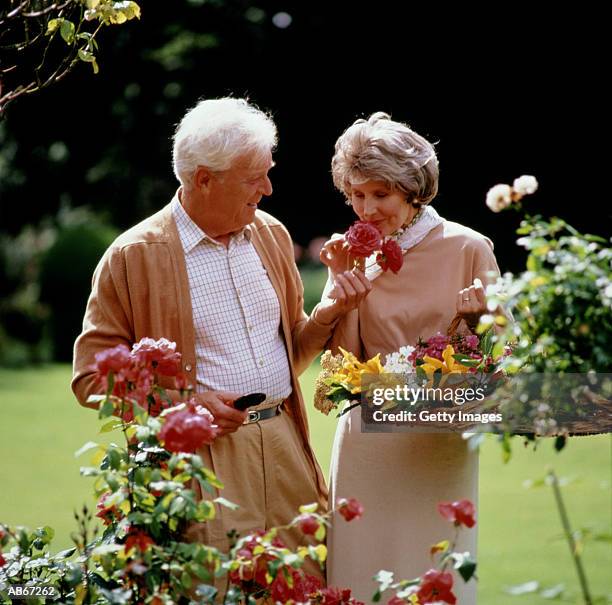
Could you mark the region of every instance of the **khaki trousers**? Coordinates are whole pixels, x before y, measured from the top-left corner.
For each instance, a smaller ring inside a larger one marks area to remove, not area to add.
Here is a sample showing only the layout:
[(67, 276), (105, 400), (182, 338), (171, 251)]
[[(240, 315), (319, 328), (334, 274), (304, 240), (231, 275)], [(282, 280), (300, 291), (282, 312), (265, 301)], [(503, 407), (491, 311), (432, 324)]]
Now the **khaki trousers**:
[[(291, 417), (284, 411), (275, 417), (243, 426), (234, 433), (219, 438), (213, 444), (198, 451), (204, 462), (225, 486), (218, 493), (240, 507), (236, 510), (216, 505), (216, 519), (206, 523), (193, 524), (186, 532), (186, 540), (197, 541), (217, 548), (223, 552), (229, 552), (228, 532), (234, 528), (241, 536), (258, 529), (267, 530), (276, 526), (286, 525), (299, 514), (299, 505), (318, 502), (318, 512), (327, 512), (327, 501), (317, 488), (316, 471), (304, 447), (302, 439)], [(300, 544), (314, 544), (313, 540), (295, 529), (281, 530), (279, 536), (287, 547), (293, 551)], [(319, 565), (308, 558), (303, 570), (324, 580), (325, 576)], [(215, 584), (220, 591), (219, 600), (226, 585), (225, 576)], [(201, 494), (198, 484), (195, 489), (205, 498), (215, 498), (208, 493)]]

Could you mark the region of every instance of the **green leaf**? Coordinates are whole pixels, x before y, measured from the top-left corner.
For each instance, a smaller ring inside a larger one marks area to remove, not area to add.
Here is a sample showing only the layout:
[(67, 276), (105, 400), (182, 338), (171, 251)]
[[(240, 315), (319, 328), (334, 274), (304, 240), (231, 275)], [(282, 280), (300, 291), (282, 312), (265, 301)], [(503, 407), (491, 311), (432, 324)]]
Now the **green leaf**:
[(87, 441), (81, 448), (75, 452), (74, 457), (78, 457), (80, 456), (84, 453), (90, 450), (95, 448), (100, 447), (98, 443), (91, 441)]
[(465, 582), (467, 582), (474, 576), (476, 569), (477, 565), (475, 560), (471, 556), (469, 552), (463, 553), (455, 553), (454, 555), (455, 563), (454, 567), (459, 573)]
[(481, 362), (480, 360), (471, 358), (466, 355), (458, 353), (460, 354), (454, 354), (452, 357), (457, 361), (463, 365), (467, 367), (477, 367)]
[(95, 547), (91, 552), (92, 555), (103, 555), (117, 552), (122, 550), (123, 546), (119, 544), (105, 544)]
[(102, 419), (108, 417), (112, 415), (114, 411), (114, 407), (112, 401), (107, 398), (104, 402), (99, 411), (99, 418)]
[(75, 28), (75, 24), (68, 20), (62, 20), (60, 27), (60, 34), (61, 36), (67, 44), (71, 44), (74, 40)]
[(212, 575), (209, 570), (205, 567), (201, 565), (197, 564), (191, 564), (190, 569), (194, 575), (195, 575), (201, 580), (208, 583), (213, 581)]
[(122, 456), (119, 451), (113, 448), (110, 448), (107, 454), (109, 463), (111, 469), (116, 470), (120, 470), (122, 460)]
[(236, 504), (230, 501), (223, 497), (217, 497), (212, 501), (232, 510), (236, 510), (239, 509), (239, 505)]
[(113, 419), (102, 426), (99, 431), (101, 433), (105, 433), (110, 432), (122, 426), (122, 421), (117, 419)]
[(187, 589), (191, 588), (192, 583), (192, 579), (190, 575), (190, 574), (185, 571), (181, 574), (181, 583), (185, 589)]
[(174, 498), (170, 506), (169, 513), (170, 516), (174, 515), (183, 511), (186, 505), (185, 499), (181, 496), (176, 496), (178, 497)]
[(47, 29), (45, 33), (47, 35), (49, 35), (55, 32), (58, 28), (63, 20), (64, 19), (58, 18), (54, 19), (52, 19), (48, 22)]
[(317, 503), (310, 503), (312, 504), (302, 505), (299, 508), (299, 512), (304, 514), (305, 513), (313, 513), (317, 511), (318, 505)]
[(38, 528), (34, 531), (34, 535), (41, 540), (44, 545), (49, 544), (52, 540), (55, 534), (54, 529), (49, 526), (43, 526), (45, 527)]
[(59, 552), (55, 555), (54, 554), (54, 559), (58, 560), (59, 559), (66, 559), (72, 556), (76, 551), (76, 547), (71, 547), (73, 548), (66, 549)]
[(88, 51), (82, 48), (79, 48), (79, 59), (81, 59), (81, 61), (85, 61), (85, 63), (92, 63), (96, 60), (94, 56)]
[(315, 533), (315, 539), (321, 542), (324, 540), (326, 533), (326, 528), (323, 522), (319, 526), (319, 527)]

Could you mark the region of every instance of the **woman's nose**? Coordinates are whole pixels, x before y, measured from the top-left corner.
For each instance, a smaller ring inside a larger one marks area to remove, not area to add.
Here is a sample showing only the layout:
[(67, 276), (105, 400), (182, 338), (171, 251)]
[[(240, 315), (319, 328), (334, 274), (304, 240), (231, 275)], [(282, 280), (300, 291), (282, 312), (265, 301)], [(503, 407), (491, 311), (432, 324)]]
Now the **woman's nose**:
[(377, 203), (375, 198), (367, 198), (364, 200), (363, 211), (364, 216), (367, 220), (367, 218), (375, 216), (377, 212)]

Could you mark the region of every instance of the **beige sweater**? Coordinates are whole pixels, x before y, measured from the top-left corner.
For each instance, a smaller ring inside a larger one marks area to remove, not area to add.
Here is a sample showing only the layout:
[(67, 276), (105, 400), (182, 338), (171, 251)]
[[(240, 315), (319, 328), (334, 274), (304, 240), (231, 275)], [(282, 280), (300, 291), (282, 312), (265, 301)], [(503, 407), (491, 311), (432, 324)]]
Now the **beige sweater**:
[[(183, 250), (171, 211), (168, 206), (122, 234), (107, 250), (96, 268), (84, 319), (82, 332), (75, 343), (72, 388), (81, 404), (95, 409), (98, 405), (86, 402), (89, 396), (100, 391), (91, 367), (97, 352), (124, 343), (129, 346), (144, 337), (159, 338), (164, 337), (177, 343), (177, 350), (183, 354), (183, 369), (191, 384), (196, 384), (196, 363), (191, 300)], [(286, 345), (291, 373), (292, 392), (287, 407), (302, 437), (305, 449), (317, 471), (319, 488), (323, 497), (326, 493), (325, 482), (309, 442), (308, 423), (298, 376), (321, 350), (330, 335), (333, 326), (322, 325), (304, 313), (303, 306), (303, 287), (294, 259), (292, 240), (284, 226), (266, 212), (258, 211), (252, 225), (252, 240), (280, 301), (282, 330)], [(171, 390), (175, 386), (170, 379), (161, 385)]]

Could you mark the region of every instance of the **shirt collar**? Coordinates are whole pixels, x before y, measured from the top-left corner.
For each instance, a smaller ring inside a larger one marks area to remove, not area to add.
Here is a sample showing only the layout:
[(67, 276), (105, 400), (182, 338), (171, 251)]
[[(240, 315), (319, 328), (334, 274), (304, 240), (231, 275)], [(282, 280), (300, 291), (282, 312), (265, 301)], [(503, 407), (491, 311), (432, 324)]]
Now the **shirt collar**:
[[(199, 243), (204, 242), (219, 245), (219, 243), (209, 236), (193, 221), (184, 208), (178, 198), (178, 194), (174, 196), (171, 204), (171, 208), (178, 230), (184, 252), (187, 254), (196, 247)], [(252, 234), (251, 226), (247, 225), (243, 229), (236, 233), (231, 238), (233, 242), (238, 243), (245, 239), (250, 242)]]

